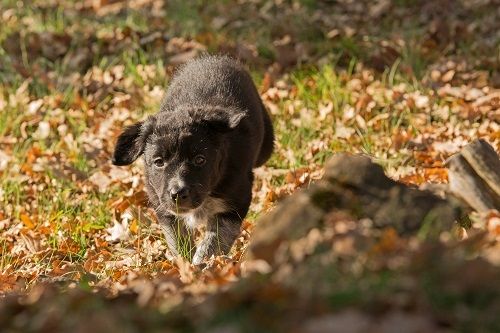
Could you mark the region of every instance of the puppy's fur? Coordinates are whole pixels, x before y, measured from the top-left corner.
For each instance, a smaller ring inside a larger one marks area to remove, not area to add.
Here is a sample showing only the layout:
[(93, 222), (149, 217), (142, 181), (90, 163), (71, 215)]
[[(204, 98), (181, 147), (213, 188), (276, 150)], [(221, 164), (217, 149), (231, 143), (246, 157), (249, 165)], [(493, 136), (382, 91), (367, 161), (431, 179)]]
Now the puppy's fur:
[[(227, 254), (239, 233), (242, 220), (246, 215), (250, 204), (253, 175), (252, 169), (265, 163), (272, 153), (274, 137), (272, 124), (250, 76), (239, 63), (227, 57), (217, 56), (208, 56), (188, 62), (174, 77), (160, 108), (160, 112), (144, 121), (128, 127), (118, 138), (113, 159), (114, 165), (127, 165), (144, 155), (147, 193), (162, 226), (171, 252), (175, 255), (179, 255), (179, 231), (186, 233), (200, 223), (206, 223), (206, 234), (192, 257), (193, 263), (198, 264), (213, 254)], [(178, 224), (179, 220), (185, 221), (183, 225)]]

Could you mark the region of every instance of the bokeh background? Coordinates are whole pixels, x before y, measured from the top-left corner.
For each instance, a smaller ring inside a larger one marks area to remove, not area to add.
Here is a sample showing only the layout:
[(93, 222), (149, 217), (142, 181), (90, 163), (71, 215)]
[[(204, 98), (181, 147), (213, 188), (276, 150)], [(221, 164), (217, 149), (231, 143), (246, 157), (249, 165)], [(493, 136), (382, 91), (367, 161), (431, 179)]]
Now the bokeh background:
[[(0, 294), (9, 295), (0, 302), (0, 326), (8, 330), (67, 330), (77, 325), (82, 331), (156, 329), (171, 325), (181, 329), (235, 328), (242, 323), (261, 332), (263, 327), (286, 330), (289, 323), (332, 311), (347, 310), (331, 320), (303, 324), (303, 332), (344, 320), (343, 328), (371, 322), (378, 312), (389, 313), (386, 325), (433, 331), (448, 328), (472, 332), (498, 329), (498, 293), (491, 285), (498, 275), (498, 217), (493, 215), (476, 230), (449, 230), (443, 239), (462, 239), (482, 232), (489, 238), (438, 257), (451, 264), (436, 272), (432, 269), (442, 264), (423, 254), (421, 261), (402, 258), (398, 269), (381, 263), (390, 254), (417, 251), (426, 239), (415, 235), (403, 240), (391, 230), (371, 234), (379, 244), (376, 251), (346, 246), (350, 264), (341, 269), (331, 263), (317, 271), (323, 296), (287, 283), (286, 269), (277, 277), (243, 279), (241, 262), (257, 220), (284, 198), (322, 177), (325, 162), (334, 152), (345, 151), (369, 155), (394, 179), (409, 185), (448, 182), (444, 161), (473, 139), (483, 138), (498, 151), (500, 142), (500, 2), (496, 0), (273, 0), (169, 0), (0, 1)], [(156, 111), (175, 67), (206, 52), (229, 54), (247, 66), (272, 117), (276, 132), (276, 151), (266, 166), (257, 170), (252, 207), (231, 256), (214, 259), (203, 272), (183, 261), (171, 262), (165, 258), (165, 245), (144, 194), (140, 162), (121, 169), (109, 163), (113, 145), (122, 128)], [(471, 274), (442, 292), (441, 284), (461, 275), (463, 269)], [(240, 282), (238, 291), (221, 297), (220, 291), (235, 280)], [(190, 317), (190, 304), (204, 301), (200, 314)], [(255, 319), (269, 313), (296, 321)], [(254, 262), (252, 268), (266, 276), (267, 266)], [(480, 264), (459, 260), (474, 257)]]

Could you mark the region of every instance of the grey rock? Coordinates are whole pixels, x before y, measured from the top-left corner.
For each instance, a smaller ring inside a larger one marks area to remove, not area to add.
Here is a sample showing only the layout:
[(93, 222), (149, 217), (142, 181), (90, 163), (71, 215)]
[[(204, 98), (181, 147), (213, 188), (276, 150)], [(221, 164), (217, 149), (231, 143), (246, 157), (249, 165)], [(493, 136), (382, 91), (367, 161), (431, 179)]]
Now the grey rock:
[(326, 164), (325, 177), (307, 189), (301, 190), (279, 204), (273, 211), (262, 218), (254, 231), (248, 254), (249, 258), (263, 259), (270, 263), (274, 263), (274, 253), (285, 243), (305, 236), (312, 229), (321, 227), (329, 213), (336, 211), (344, 211), (356, 219), (369, 218), (375, 228), (393, 227), (399, 234), (423, 233), (429, 237), (437, 237), (441, 231), (449, 228), (462, 214), (461, 208), (455, 201), (441, 198), (428, 191), (424, 191), (401, 184), (387, 177), (380, 166), (372, 162), (368, 157), (343, 153), (338, 153)]

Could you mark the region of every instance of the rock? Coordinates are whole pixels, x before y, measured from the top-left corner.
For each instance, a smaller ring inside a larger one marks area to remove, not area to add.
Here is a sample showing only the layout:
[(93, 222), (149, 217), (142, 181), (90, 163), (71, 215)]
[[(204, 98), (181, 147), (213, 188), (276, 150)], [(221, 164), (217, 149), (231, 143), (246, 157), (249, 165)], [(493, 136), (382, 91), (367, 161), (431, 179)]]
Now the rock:
[(275, 253), (282, 251), (285, 243), (304, 237), (311, 229), (321, 227), (328, 215), (336, 211), (346, 212), (355, 219), (371, 219), (375, 228), (393, 228), (400, 234), (408, 234), (416, 232), (425, 232), (426, 236), (437, 236), (439, 232), (450, 227), (461, 216), (461, 207), (453, 201), (441, 198), (428, 191), (422, 191), (399, 183), (387, 177), (380, 166), (374, 163), (367, 157), (341, 153), (336, 155), (327, 163), (324, 178), (308, 188), (293, 195), (278, 205), (275, 210), (261, 219), (254, 231), (248, 254), (249, 258), (265, 260), (271, 264), (275, 261)]
[(250, 245), (251, 252), (257, 258), (262, 259), (270, 263), (272, 262), (276, 251), (281, 245), (291, 240), (300, 238), (307, 234), (308, 231), (320, 223), (324, 214), (322, 210), (311, 202), (311, 197), (304, 191), (286, 199), (275, 209), (271, 212), (263, 217), (259, 222), (258, 231), (253, 234), (253, 239)]
[(386, 190), (395, 185), (396, 182), (388, 178), (384, 173), (382, 168), (378, 165), (373, 163), (368, 157), (348, 154), (344, 153), (340, 153), (331, 158), (327, 163), (325, 167), (325, 177), (332, 183), (339, 182), (345, 185), (361, 188), (376, 188)]

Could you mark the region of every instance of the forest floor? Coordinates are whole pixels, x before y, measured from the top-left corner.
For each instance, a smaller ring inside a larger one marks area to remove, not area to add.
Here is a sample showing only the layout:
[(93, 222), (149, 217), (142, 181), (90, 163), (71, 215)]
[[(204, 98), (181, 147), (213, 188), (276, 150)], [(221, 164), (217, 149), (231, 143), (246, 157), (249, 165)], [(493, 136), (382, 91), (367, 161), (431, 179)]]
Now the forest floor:
[[(228, 319), (244, 322), (253, 316), (227, 311), (215, 321), (189, 325), (166, 314), (179, 312), (187, 298), (197, 305), (245, 277), (241, 264), (257, 220), (285, 197), (321, 178), (326, 159), (338, 151), (367, 154), (393, 179), (409, 185), (447, 182), (446, 159), (472, 140), (482, 138), (500, 151), (500, 4), (497, 0), (423, 1), (402, 0), (358, 1), (174, 1), (146, 0), (28, 1), (0, 0), (0, 254), (0, 323), (7, 331), (49, 329), (67, 330), (92, 309), (107, 308), (85, 329), (129, 326), (125, 331), (148, 327), (150, 331), (170, 322), (180, 329), (218, 327)], [(182, 260), (167, 261), (164, 242), (152, 211), (147, 208), (140, 162), (128, 167), (115, 167), (109, 162), (119, 130), (155, 112), (176, 66), (204, 52), (230, 54), (247, 64), (273, 120), (276, 133), (275, 152), (268, 163), (257, 170), (252, 206), (231, 255), (212, 259), (203, 271)], [(468, 243), (460, 258), (482, 261), (467, 277), (453, 285), (453, 293), (438, 297), (440, 288), (425, 280), (432, 309), (444, 309), (437, 322), (446, 327), (470, 332), (472, 327), (488, 331), (499, 329), (500, 323), (493, 319), (500, 292), (491, 289), (489, 298), (463, 291), (471, 284), (492, 285), (487, 277), (496, 277), (500, 263), (500, 216), (493, 212), (468, 228), (456, 226), (441, 235), (440, 242)], [(352, 265), (351, 282), (364, 287), (356, 290), (341, 283), (331, 302), (341, 311), (338, 319), (352, 326), (363, 321), (363, 315), (351, 308), (369, 307), (361, 295), (386, 283), (359, 275), (359, 266)], [(379, 249), (361, 265), (368, 267), (387, 253), (399, 249), (403, 241), (389, 229), (380, 235)], [(270, 302), (285, 302), (285, 289), (266, 290), (258, 294)], [(428, 317), (401, 317), (392, 320), (418, 325)], [(253, 268), (263, 274), (269, 268), (256, 261)], [(265, 314), (266, 308), (249, 308), (256, 316)], [(403, 242), (412, 244), (425, 241), (416, 236)], [(480, 315), (466, 307), (471, 304), (478, 305)], [(326, 324), (317, 321), (301, 331), (316, 327)], [(459, 327), (449, 324), (462, 317)], [(397, 291), (383, 297), (400, 297)], [(456, 278), (462, 273), (453, 265)], [(493, 297), (496, 307), (487, 302)]]

